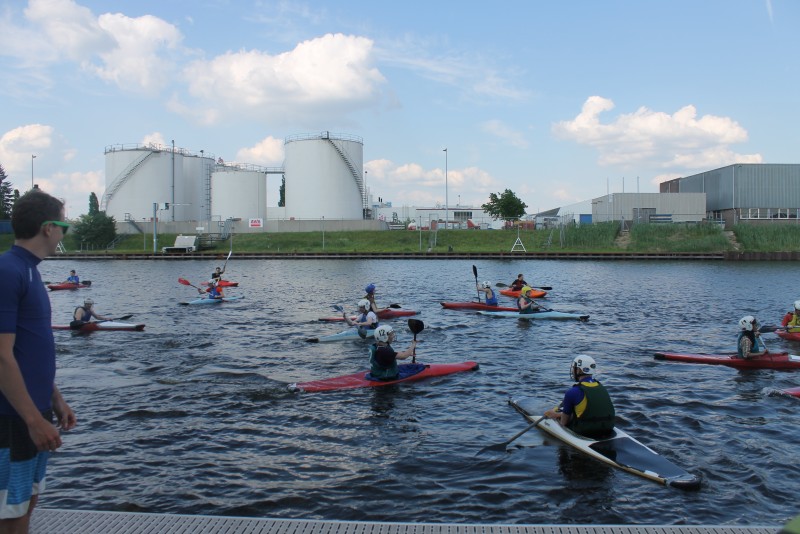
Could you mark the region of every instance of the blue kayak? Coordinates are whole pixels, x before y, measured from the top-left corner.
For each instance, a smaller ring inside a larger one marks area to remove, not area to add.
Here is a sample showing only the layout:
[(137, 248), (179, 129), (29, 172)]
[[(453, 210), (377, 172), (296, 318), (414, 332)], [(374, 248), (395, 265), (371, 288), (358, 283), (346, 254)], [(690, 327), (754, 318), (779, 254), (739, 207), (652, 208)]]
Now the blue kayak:
[(480, 310), (478, 313), (489, 316), (500, 317), (511, 317), (521, 319), (540, 320), (538, 319), (573, 320), (587, 321), (589, 318), (589, 314), (580, 314), (561, 312), (553, 310), (544, 310), (531, 313), (524, 313), (505, 311), (492, 311)]
[(220, 304), (224, 302), (229, 302), (243, 299), (243, 296), (233, 296), (229, 297), (225, 297), (221, 299), (199, 298), (191, 301), (181, 302), (178, 304), (183, 305), (207, 305)]

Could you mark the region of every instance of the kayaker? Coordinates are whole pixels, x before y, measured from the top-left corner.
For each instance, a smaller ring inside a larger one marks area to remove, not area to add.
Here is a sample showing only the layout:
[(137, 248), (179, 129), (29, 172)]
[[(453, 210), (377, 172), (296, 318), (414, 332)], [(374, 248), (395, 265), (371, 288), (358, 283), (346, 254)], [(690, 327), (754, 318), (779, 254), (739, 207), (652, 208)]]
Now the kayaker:
[(379, 308), (375, 301), (375, 293), (376, 287), (374, 283), (369, 283), (365, 288), (365, 292), (366, 294), (364, 298), (369, 302), (369, 309), (373, 311), (376, 315), (376, 316), (387, 308)]
[(560, 424), (581, 435), (597, 439), (608, 437), (613, 430), (615, 421), (615, 410), (609, 394), (605, 387), (593, 377), (597, 369), (596, 361), (589, 355), (578, 355), (573, 360), (570, 370), (570, 376), (576, 383), (565, 393), (564, 398), (559, 408), (546, 411), (544, 415), (548, 418), (558, 420)]
[(523, 276), (524, 275), (520, 273), (514, 281), (510, 284), (510, 288), (515, 291), (520, 291), (524, 287), (529, 284), (524, 280)]
[(757, 358), (767, 353), (766, 347), (760, 338), (759, 325), (758, 321), (754, 316), (748, 315), (739, 320), (739, 325), (741, 330), (737, 340), (737, 351), (740, 358), (747, 359)]
[(74, 270), (70, 270), (70, 275), (64, 283), (69, 283), (80, 284), (80, 280), (78, 275), (77, 277), (76, 271), (73, 269)]
[(483, 291), (485, 294), (485, 304), (489, 306), (498, 306), (498, 300), (496, 294), (493, 290), (489, 281), (484, 281), (482, 286), (475, 285), (479, 291)]
[(786, 327), (787, 332), (796, 332), (800, 331), (800, 300), (794, 301), (794, 310), (786, 313), (782, 321), (782, 326)]
[(342, 313), (344, 319), (349, 326), (357, 326), (362, 337), (366, 337), (365, 332), (368, 330), (376, 329), (379, 325), (376, 313), (369, 309), (370, 304), (367, 299), (362, 299), (358, 301), (358, 314), (355, 321), (348, 316), (346, 312)]
[(370, 345), (370, 359), (371, 369), (367, 378), (373, 380), (394, 380), (398, 378), (399, 370), (397, 360), (402, 360), (413, 356), (416, 345), (416, 340), (413, 340), (409, 348), (401, 352), (397, 352), (391, 347), (391, 343), (396, 339), (396, 335), (392, 327), (388, 325), (382, 325), (376, 328), (375, 333), (376, 344)]
[(523, 314), (534, 313), (541, 310), (541, 307), (529, 294), (532, 288), (526, 285), (521, 290), (521, 294), (517, 301), (517, 305), (520, 313)]
[[(219, 284), (219, 281), (213, 281), (209, 286), (207, 290), (205, 290), (208, 294), (208, 299), (220, 299), (224, 298), (224, 293), (222, 288)], [(202, 293), (205, 291), (199, 288), (198, 292)]]
[(221, 275), (224, 274), (225, 270), (224, 268), (219, 268), (221, 267), (217, 266), (211, 276), (211, 282), (217, 281), (221, 281)]
[(107, 321), (111, 319), (97, 314), (93, 307), (94, 301), (90, 298), (86, 298), (82, 306), (76, 307), (73, 313), (73, 320), (70, 324), (71, 328), (78, 329), (84, 324), (91, 321), (94, 318), (99, 321)]

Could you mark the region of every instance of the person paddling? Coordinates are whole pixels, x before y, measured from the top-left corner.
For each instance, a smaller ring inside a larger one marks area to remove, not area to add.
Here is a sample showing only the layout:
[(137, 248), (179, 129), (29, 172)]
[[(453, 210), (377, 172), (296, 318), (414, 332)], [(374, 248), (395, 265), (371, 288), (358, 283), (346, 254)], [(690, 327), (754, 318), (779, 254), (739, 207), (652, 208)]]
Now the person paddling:
[(80, 279), (75, 270), (73, 269), (74, 270), (70, 270), (70, 275), (64, 283), (67, 283), (80, 284)]
[(416, 345), (416, 340), (412, 341), (411, 345), (405, 351), (397, 352), (391, 347), (391, 343), (396, 339), (396, 335), (392, 327), (388, 325), (381, 325), (375, 329), (375, 334), (376, 343), (370, 346), (370, 363), (371, 367), (368, 379), (375, 380), (388, 381), (397, 379), (399, 374), (399, 368), (396, 360), (403, 360), (413, 356)]
[(754, 359), (767, 353), (766, 347), (760, 338), (759, 325), (757, 319), (753, 316), (748, 315), (739, 320), (740, 332), (737, 341), (737, 352), (739, 357), (745, 359)]
[(520, 291), (524, 287), (529, 284), (524, 280), (523, 276), (524, 275), (520, 273), (514, 281), (510, 284), (510, 288), (515, 291)]
[(222, 281), (221, 275), (225, 273), (225, 267), (221, 268), (217, 266), (211, 276), (211, 278), (210, 282), (218, 282)]
[(574, 358), (570, 368), (570, 376), (576, 383), (566, 392), (559, 408), (546, 411), (545, 417), (556, 420), (563, 426), (581, 435), (597, 439), (602, 439), (608, 437), (612, 434), (615, 422), (615, 411), (613, 403), (607, 390), (601, 383), (594, 378), (597, 368), (596, 361), (589, 355), (579, 355)]
[(85, 323), (90, 322), (92, 318), (94, 318), (99, 321), (107, 321), (111, 319), (97, 314), (93, 307), (94, 301), (90, 298), (86, 298), (84, 301), (83, 306), (76, 307), (73, 313), (73, 320), (70, 324), (70, 329), (80, 329)]
[(203, 293), (207, 291), (209, 299), (224, 299), (224, 293), (221, 286), (219, 285), (219, 281), (213, 281), (206, 290), (198, 289), (198, 292)]
[(385, 308), (379, 308), (375, 301), (375, 295), (376, 287), (374, 283), (369, 283), (365, 288), (366, 295), (364, 297), (369, 303), (369, 309), (375, 313), (376, 315), (387, 309)]
[(787, 332), (796, 332), (800, 331), (800, 300), (794, 301), (794, 307), (793, 311), (787, 312), (782, 321), (782, 326), (785, 327)]
[(476, 285), (476, 288), (480, 291), (484, 292), (485, 296), (485, 304), (489, 306), (498, 306), (498, 300), (496, 294), (492, 288), (489, 281), (484, 281), (482, 286)]
[(541, 310), (541, 306), (528, 294), (532, 291), (532, 288), (526, 285), (521, 290), (521, 294), (517, 301), (519, 313), (524, 314), (534, 313)]
[(376, 329), (379, 325), (377, 316), (375, 312), (369, 309), (370, 304), (367, 299), (361, 299), (358, 303), (358, 314), (355, 321), (350, 318), (344, 310), (342, 314), (345, 321), (349, 326), (355, 326), (357, 327), (362, 338), (366, 337), (366, 331)]

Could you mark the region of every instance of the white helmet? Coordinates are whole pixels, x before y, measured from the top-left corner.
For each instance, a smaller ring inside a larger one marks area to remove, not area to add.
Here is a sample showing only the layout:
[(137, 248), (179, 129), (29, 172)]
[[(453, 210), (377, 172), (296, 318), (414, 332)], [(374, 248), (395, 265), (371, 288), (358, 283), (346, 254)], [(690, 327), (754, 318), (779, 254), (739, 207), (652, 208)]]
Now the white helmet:
[(596, 371), (597, 366), (595, 360), (591, 357), (587, 355), (578, 355), (573, 360), (571, 368), (571, 376), (574, 380), (578, 379), (577, 372), (579, 369), (582, 374), (593, 375)]
[(482, 285), (484, 289), (485, 288), (489, 288), (491, 285), (489, 281), (484, 281)]
[(364, 299), (362, 299), (358, 301), (357, 306), (360, 308), (364, 307), (362, 308), (368, 309), (370, 308), (370, 304), (368, 300)]
[(800, 310), (800, 300), (796, 300), (798, 301), (795, 301), (794, 306), (795, 310)]
[(380, 325), (375, 329), (374, 336), (377, 341), (385, 343), (389, 341), (390, 334), (394, 332), (392, 327), (388, 325)]
[(757, 329), (758, 325), (757, 319), (753, 316), (749, 315), (740, 319), (739, 324), (740, 328), (745, 331), (752, 331)]
[(94, 303), (92, 299), (90, 298), (86, 298), (84, 301), (84, 305), (87, 306), (92, 306)]

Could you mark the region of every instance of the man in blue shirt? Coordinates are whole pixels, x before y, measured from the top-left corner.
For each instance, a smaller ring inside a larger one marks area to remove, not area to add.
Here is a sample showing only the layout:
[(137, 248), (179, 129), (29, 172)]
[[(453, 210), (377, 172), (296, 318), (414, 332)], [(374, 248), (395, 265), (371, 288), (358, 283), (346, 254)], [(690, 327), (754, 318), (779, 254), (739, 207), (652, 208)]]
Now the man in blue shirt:
[(579, 434), (597, 439), (608, 437), (613, 431), (615, 420), (615, 410), (609, 394), (603, 385), (592, 377), (597, 369), (595, 360), (591, 357), (586, 355), (578, 355), (573, 360), (570, 371), (571, 378), (577, 382), (566, 392), (560, 408), (545, 412), (545, 416), (551, 419), (557, 419), (561, 425), (570, 429)]
[(69, 227), (64, 221), (64, 207), (62, 202), (36, 188), (19, 198), (13, 207), (12, 220), (15, 242), (11, 249), (0, 257), (0, 276), (4, 281), (4, 296), (0, 301), (0, 497), (0, 532), (27, 532), (31, 515), (40, 493), (44, 491), (47, 462), (50, 454), (62, 445), (60, 434), (52, 419), (65, 431), (76, 425), (75, 414), (64, 400), (55, 384), (55, 347), (52, 333), (50, 302), (37, 267), (44, 258), (53, 254)]

